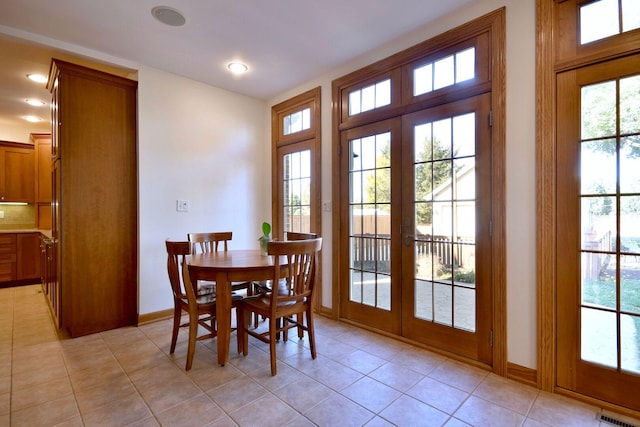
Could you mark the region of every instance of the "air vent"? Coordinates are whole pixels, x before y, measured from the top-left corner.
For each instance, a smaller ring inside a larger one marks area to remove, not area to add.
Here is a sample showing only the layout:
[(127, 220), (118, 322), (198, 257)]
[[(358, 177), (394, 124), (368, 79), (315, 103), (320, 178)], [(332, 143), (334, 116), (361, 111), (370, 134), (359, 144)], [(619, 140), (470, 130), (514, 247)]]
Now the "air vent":
[(624, 427), (638, 427), (637, 425), (626, 422), (603, 414), (598, 414), (597, 420), (602, 421), (615, 426)]
[(172, 8), (165, 6), (155, 6), (151, 11), (152, 16), (161, 22), (167, 25), (174, 26), (180, 26), (184, 25), (186, 21), (183, 15), (178, 11)]

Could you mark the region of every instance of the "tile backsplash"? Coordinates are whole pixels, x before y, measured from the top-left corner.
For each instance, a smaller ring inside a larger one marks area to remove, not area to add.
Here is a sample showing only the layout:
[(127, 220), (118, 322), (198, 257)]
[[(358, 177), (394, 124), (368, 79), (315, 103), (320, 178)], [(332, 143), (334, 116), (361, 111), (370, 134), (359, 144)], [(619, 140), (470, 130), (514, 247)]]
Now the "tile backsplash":
[(6, 205), (0, 204), (0, 230), (23, 229), (35, 228), (35, 205), (30, 204), (28, 205)]

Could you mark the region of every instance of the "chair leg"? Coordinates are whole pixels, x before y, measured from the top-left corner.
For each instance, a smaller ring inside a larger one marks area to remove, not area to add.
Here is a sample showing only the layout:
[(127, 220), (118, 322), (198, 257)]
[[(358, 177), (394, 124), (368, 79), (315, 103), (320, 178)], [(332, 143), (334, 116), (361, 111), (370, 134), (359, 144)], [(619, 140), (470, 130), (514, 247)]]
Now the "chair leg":
[(241, 309), (239, 314), (242, 318), (243, 326), (241, 330), (242, 338), (242, 351), (244, 356), (247, 356), (249, 347), (248, 344), (248, 328), (251, 323), (251, 316), (252, 312), (248, 310)]
[[(298, 326), (297, 331), (298, 329), (298, 337), (301, 341), (303, 338), (304, 334), (304, 330), (302, 326)], [(296, 320), (299, 325), (302, 325), (303, 323), (303, 313), (299, 313), (297, 314), (296, 315)]]
[(276, 341), (274, 338), (274, 334), (276, 329), (276, 325), (277, 319), (270, 317), (269, 320), (269, 334), (270, 348), (270, 352), (271, 372), (272, 376), (276, 376), (276, 363), (277, 359), (276, 352)]
[(237, 325), (236, 329), (237, 343), (237, 350), (238, 354), (243, 353), (243, 334), (245, 326), (244, 316), (242, 312), (236, 307), (236, 319)]
[(198, 323), (198, 314), (190, 314), (189, 319), (189, 335), (187, 356), (186, 367), (186, 371), (190, 370), (192, 366), (195, 349), (196, 339), (197, 341)]
[(176, 304), (174, 310), (173, 327), (172, 332), (172, 336), (170, 350), (170, 354), (174, 353), (176, 346), (178, 334), (180, 327), (182, 312), (181, 308)]
[(312, 309), (313, 308), (309, 307), (306, 312), (307, 326), (307, 330), (309, 338), (310, 347), (312, 359), (316, 359), (316, 345), (315, 340), (314, 321), (312, 315)]

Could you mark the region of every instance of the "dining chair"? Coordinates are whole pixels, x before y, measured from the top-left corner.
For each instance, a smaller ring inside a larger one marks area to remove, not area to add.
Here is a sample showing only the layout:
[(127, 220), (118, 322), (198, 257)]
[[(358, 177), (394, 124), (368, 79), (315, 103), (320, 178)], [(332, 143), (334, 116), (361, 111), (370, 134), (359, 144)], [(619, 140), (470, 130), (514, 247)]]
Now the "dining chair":
[[(192, 253), (202, 252), (200, 253), (217, 252), (221, 247), (225, 252), (228, 251), (228, 242), (232, 240), (232, 231), (226, 231), (224, 232), (212, 232), (190, 233), (187, 236), (188, 240), (191, 244)], [(232, 282), (231, 287), (232, 291), (246, 291), (247, 296), (253, 295), (253, 287), (251, 282)]]
[[(170, 354), (174, 353), (176, 346), (179, 328), (187, 326), (189, 334), (186, 367), (187, 372), (192, 366), (196, 341), (217, 336), (215, 319), (216, 313), (216, 305), (215, 292), (198, 296), (195, 285), (191, 282), (184, 258), (192, 253), (191, 243), (187, 241), (174, 241), (167, 239), (165, 243), (168, 257), (167, 264), (168, 274), (172, 289), (174, 301), (174, 314)], [(203, 326), (208, 333), (198, 336), (198, 326)], [(183, 311), (188, 314), (188, 322), (181, 324)]]
[[(319, 236), (315, 233), (310, 233), (298, 232), (286, 231), (286, 240), (292, 241), (293, 240), (303, 240), (314, 239)], [(266, 293), (271, 291), (270, 281), (264, 281), (262, 282), (254, 282), (253, 294), (262, 293)], [(254, 327), (258, 327), (259, 319), (259, 315), (254, 313)], [(279, 339), (279, 333), (275, 338)]]
[(303, 240), (314, 239), (318, 237), (319, 236), (315, 233), (309, 233), (297, 232), (287, 231), (286, 234), (286, 239), (289, 240)]
[[(322, 245), (322, 238), (294, 241), (274, 241), (267, 243), (268, 255), (273, 256), (274, 264), (274, 272), (272, 283), (279, 283), (277, 291), (246, 298), (238, 302), (237, 310), (238, 326), (238, 334), (241, 335), (242, 344), (238, 344), (242, 349), (244, 356), (248, 356), (248, 336), (250, 335), (268, 344), (270, 349), (271, 374), (276, 376), (276, 343), (278, 334), (282, 332), (285, 342), (287, 338), (287, 331), (292, 328), (307, 332), (309, 340), (312, 359), (316, 359), (316, 350), (313, 317), (313, 304), (316, 276), (318, 255)], [(250, 317), (251, 313), (259, 314), (268, 320), (268, 330), (261, 332), (250, 328)]]

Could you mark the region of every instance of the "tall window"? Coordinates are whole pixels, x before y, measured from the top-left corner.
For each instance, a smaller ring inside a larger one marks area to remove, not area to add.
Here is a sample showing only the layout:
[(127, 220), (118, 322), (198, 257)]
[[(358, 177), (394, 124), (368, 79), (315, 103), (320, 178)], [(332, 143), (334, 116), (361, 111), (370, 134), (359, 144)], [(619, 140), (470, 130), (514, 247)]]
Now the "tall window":
[(272, 214), (273, 220), (274, 236), (284, 239), (284, 233), (288, 231), (321, 233), (320, 208), (320, 88), (316, 88), (272, 107), (273, 182), (272, 189), (275, 203)]

